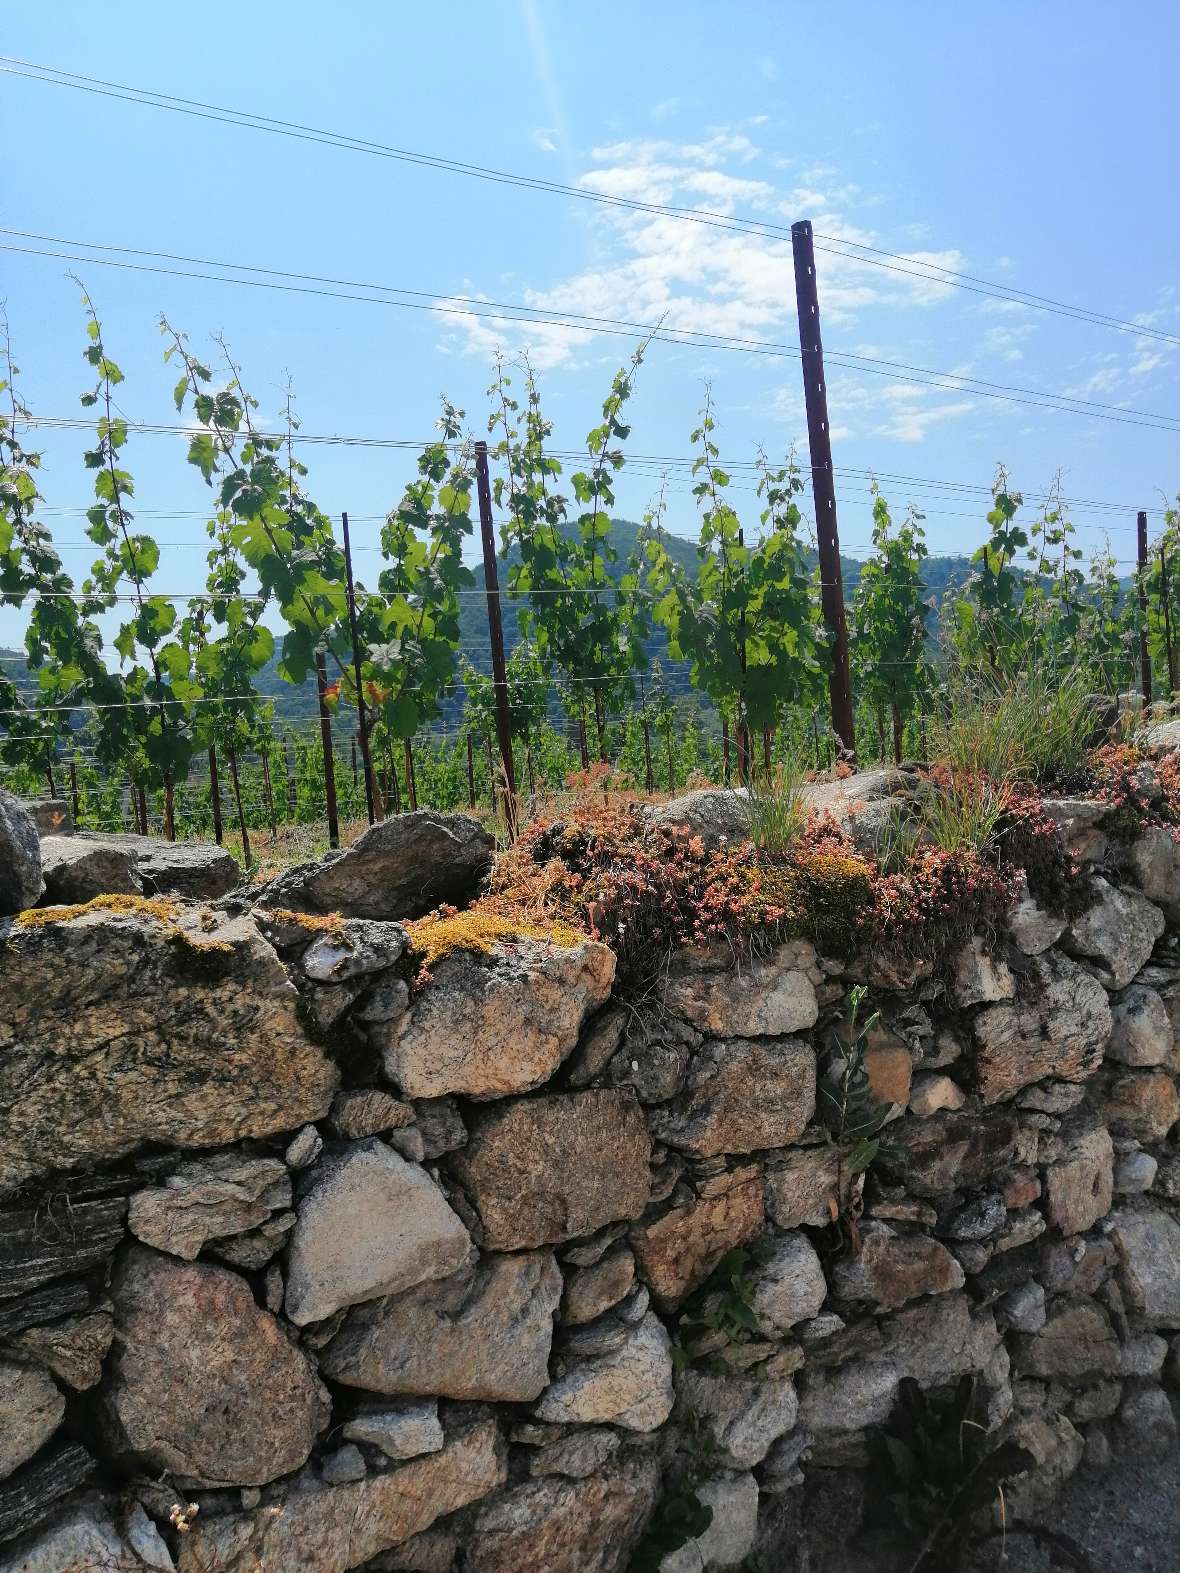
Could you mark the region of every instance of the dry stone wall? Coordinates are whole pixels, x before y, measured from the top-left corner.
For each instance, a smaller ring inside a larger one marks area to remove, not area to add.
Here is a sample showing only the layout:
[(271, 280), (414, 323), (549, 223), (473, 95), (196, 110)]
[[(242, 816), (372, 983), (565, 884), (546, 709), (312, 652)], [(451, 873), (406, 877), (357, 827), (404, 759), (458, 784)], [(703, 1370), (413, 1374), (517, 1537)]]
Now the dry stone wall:
[[(523, 941), (447, 956), (412, 990), (405, 933), (362, 894), (363, 916), (325, 916), (271, 905), (125, 902), (66, 918), (47, 909), (0, 925), (0, 1570), (158, 1567), (192, 1573), (376, 1568), (418, 1573), (623, 1570), (672, 1505), (695, 1496), (713, 1515), (696, 1539), (644, 1556), (664, 1572), (736, 1566), (756, 1551), (792, 1569), (818, 1501), (841, 1503), (839, 1568), (876, 1565), (860, 1526), (870, 1431), (888, 1422), (906, 1378), (930, 1391), (973, 1377), (990, 1427), (1026, 1447), (1036, 1466), (1008, 1486), (1011, 1512), (1049, 1493), (1083, 1458), (1100, 1467), (1115, 1448), (1154, 1447), (1175, 1430), (1166, 1388), (1180, 1381), (1180, 1180), (1176, 1040), (1180, 993), (1176, 844), (1154, 833), (1114, 850), (1085, 804), (1059, 803), (1056, 816), (1091, 869), (1090, 906), (1071, 923), (1020, 900), (1007, 935), (966, 945), (948, 976), (875, 991), (865, 1069), (893, 1115), (868, 1173), (857, 1174), (816, 1117), (857, 969), (796, 942), (743, 966), (712, 950), (673, 956), (659, 998), (620, 1004), (608, 947)], [(290, 888), (354, 893), (362, 874), (334, 860), (322, 880), (303, 870)]]

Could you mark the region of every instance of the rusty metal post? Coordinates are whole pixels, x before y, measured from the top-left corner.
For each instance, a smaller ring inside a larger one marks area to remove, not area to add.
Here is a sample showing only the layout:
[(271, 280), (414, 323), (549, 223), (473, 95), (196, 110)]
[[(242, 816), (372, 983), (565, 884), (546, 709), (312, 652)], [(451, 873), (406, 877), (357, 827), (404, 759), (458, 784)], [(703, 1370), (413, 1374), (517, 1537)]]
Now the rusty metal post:
[(1152, 701), (1152, 676), (1148, 637), (1148, 607), (1146, 587), (1146, 579), (1148, 562), (1147, 511), (1139, 511), (1137, 515), (1137, 556), (1138, 564), (1137, 575), (1141, 625), (1140, 634), (1141, 675), (1145, 714), (1150, 708)]
[(849, 667), (849, 652), (843, 592), (832, 457), (814, 253), (812, 225), (808, 220), (792, 224), (792, 240), (812, 483), (824, 619), (832, 637), (832, 668), (829, 680), (832, 724), (845, 750), (855, 757), (855, 740)]
[(222, 846), (224, 833), (219, 784), (217, 759), (215, 746), (209, 746), (208, 759), (210, 778), (211, 800), (214, 834), (216, 843)]
[(326, 659), (321, 650), (315, 657), (316, 678), (324, 772), (326, 803), (330, 848), (339, 848), (339, 829), (330, 716), (327, 700)]
[(505, 783), (505, 818), (510, 838), (514, 838), (516, 831), (516, 792), (500, 597), (493, 528), (487, 445), (480, 441), (475, 444), (477, 489), (495, 701), (496, 726)]

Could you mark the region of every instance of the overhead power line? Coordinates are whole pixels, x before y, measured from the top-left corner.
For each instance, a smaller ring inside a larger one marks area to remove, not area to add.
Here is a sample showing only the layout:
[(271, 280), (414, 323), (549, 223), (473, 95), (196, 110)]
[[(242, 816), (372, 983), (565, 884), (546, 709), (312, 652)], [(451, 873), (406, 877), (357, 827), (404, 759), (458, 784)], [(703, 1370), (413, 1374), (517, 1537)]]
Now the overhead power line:
[[(474, 178), (579, 200), (619, 210), (664, 217), (783, 241), (789, 238), (789, 226), (762, 219), (745, 218), (705, 209), (648, 201), (391, 145), (289, 120), (133, 86), (6, 56), (0, 56), (0, 71), (28, 79), (207, 120)], [(1061, 315), (1097, 326), (1177, 344), (1180, 336), (1155, 327), (950, 268), (911, 254), (893, 252), (867, 243), (816, 232), (817, 249), (925, 281), (1017, 303), (1029, 309)]]

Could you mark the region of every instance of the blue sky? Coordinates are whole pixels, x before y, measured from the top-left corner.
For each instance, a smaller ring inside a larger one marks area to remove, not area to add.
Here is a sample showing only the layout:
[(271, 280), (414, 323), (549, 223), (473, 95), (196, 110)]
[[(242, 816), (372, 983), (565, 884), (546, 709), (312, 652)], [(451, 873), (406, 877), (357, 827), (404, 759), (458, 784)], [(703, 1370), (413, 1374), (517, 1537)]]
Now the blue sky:
[[(783, 222), (809, 216), (818, 228), (1180, 334), (1180, 255), (1174, 91), (1180, 12), (1168, 3), (953, 6), (608, 4), (591, 8), (529, 0), (450, 7), (284, 3), (205, 14), (129, 0), (116, 11), (58, 0), (10, 18), (3, 49), (29, 60), (599, 190)], [(7, 153), (0, 197), (3, 225), (68, 237), (529, 304), (782, 341), (797, 339), (789, 244), (464, 178), (0, 76), (0, 130)], [(102, 314), (109, 349), (127, 374), (121, 405), (134, 420), (175, 421), (156, 319), (162, 310), (212, 356), (209, 333), (224, 332), (266, 417), (278, 414), (289, 374), (305, 432), (428, 438), (443, 391), (482, 428), (493, 350), (531, 348), (560, 447), (581, 444), (626, 344), (564, 329), (503, 329), (485, 321), (76, 264)], [(1083, 546), (1098, 546), (1106, 528), (1120, 560), (1133, 551), (1133, 510), (1180, 490), (1178, 435), (833, 369), (830, 396), (836, 465), (984, 486), (1002, 458), (1017, 485), (1039, 492), (1061, 468), (1069, 494), (1124, 503), (1128, 512), (1077, 511)], [(1176, 411), (1180, 349), (821, 254), (819, 288), (828, 346), (1153, 411)], [(641, 374), (632, 407), (634, 452), (685, 455), (706, 380), (711, 380), (723, 455), (781, 454), (804, 434), (798, 361), (656, 344)], [(0, 252), (0, 269), (26, 401), (41, 415), (80, 415), (84, 323), (66, 262)], [(176, 437), (142, 435), (126, 449), (144, 525), (165, 545), (159, 588), (187, 593), (204, 573), (200, 511), (208, 496)], [(358, 518), (362, 573), (374, 573), (377, 523), (412, 471), (411, 455), (354, 448), (315, 448), (307, 454), (316, 500)], [(887, 485), (894, 508), (921, 498), (933, 551), (970, 551), (980, 540), (984, 507), (975, 495)], [(81, 510), (90, 500), (81, 433), (38, 433), (50, 507)], [(869, 539), (864, 479), (841, 484), (841, 538), (854, 552)], [(49, 514), (78, 578), (90, 560), (78, 513)], [(619, 511), (637, 518), (660, 482), (653, 468), (620, 481)], [(682, 479), (669, 492), (669, 526), (693, 535), (693, 501)], [(19, 635), (19, 614), (2, 612), (0, 642)]]

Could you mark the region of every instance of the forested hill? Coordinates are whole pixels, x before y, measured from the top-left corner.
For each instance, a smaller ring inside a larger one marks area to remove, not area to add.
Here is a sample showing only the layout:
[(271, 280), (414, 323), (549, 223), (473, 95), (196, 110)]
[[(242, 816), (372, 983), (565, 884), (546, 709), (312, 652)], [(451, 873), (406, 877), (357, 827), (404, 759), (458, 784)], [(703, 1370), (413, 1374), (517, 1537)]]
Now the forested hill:
[[(280, 676), (273, 660), (257, 677), (258, 692), (275, 700), (275, 716), (279, 723), (310, 719), (317, 712), (314, 684), (292, 685)], [(485, 606), (481, 596), (469, 595), (463, 597), (460, 642), (463, 655), (479, 670), (491, 670)], [(923, 577), (937, 609), (949, 585), (962, 583), (969, 571), (969, 559), (964, 556), (930, 556), (923, 565)], [(617, 576), (624, 572), (637, 547), (640, 526), (631, 520), (614, 519), (612, 537), (619, 558), (612, 571)], [(698, 560), (695, 542), (679, 536), (670, 538), (669, 550), (678, 564), (694, 575)], [(520, 603), (503, 596), (505, 642), (509, 653), (521, 637), (519, 615)], [(30, 675), (18, 666), (19, 652), (0, 650), (0, 662), (21, 688), (34, 688)], [(851, 600), (863, 566), (859, 559), (841, 557), (845, 594)], [(650, 659), (667, 660), (667, 638), (660, 630), (646, 643)], [(674, 692), (688, 692), (688, 682), (682, 671), (668, 674), (668, 685)], [(515, 549), (500, 564), (501, 587), (505, 586), (516, 556)], [(482, 589), (482, 569), (476, 568), (476, 583)]]

